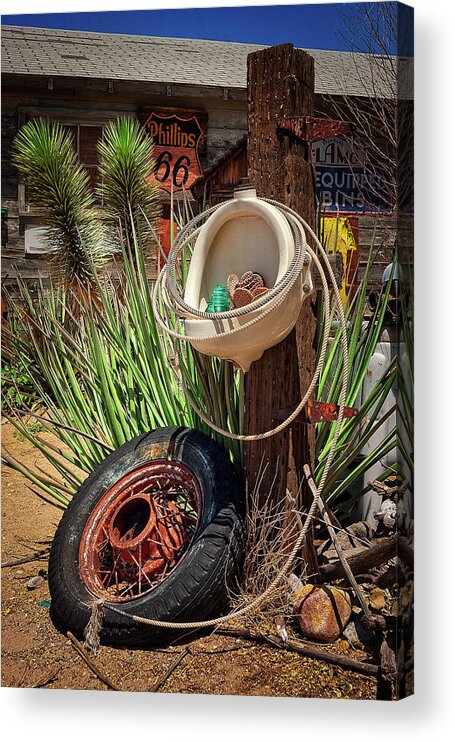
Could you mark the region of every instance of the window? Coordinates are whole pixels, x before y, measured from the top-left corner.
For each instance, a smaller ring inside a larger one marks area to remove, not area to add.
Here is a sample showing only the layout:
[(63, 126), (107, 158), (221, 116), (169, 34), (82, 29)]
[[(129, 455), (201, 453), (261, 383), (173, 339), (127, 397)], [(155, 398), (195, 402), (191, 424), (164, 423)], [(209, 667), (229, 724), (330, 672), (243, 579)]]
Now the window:
[(73, 138), (74, 146), (80, 161), (89, 174), (91, 187), (94, 188), (99, 184), (98, 173), (99, 160), (97, 148), (97, 144), (102, 135), (103, 129), (102, 125), (80, 124), (65, 124), (65, 128), (72, 134)]

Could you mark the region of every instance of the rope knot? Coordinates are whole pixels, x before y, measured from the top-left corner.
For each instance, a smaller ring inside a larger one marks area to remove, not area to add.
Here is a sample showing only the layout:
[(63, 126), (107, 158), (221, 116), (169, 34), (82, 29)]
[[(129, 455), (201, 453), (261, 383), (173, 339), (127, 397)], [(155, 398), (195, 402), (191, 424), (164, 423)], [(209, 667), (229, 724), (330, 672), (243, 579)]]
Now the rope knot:
[(91, 603), (91, 615), (89, 621), (84, 630), (84, 646), (94, 657), (98, 652), (100, 645), (100, 635), (102, 627), (102, 623), (104, 600), (99, 598)]

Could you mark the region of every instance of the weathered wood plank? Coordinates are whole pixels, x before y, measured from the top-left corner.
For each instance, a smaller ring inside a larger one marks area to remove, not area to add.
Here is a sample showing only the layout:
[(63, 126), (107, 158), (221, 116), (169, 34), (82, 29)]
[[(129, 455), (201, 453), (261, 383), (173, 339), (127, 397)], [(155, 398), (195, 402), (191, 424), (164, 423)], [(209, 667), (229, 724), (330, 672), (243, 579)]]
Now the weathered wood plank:
[(247, 109), (245, 105), (240, 109), (213, 108), (210, 112), (210, 125), (214, 128), (233, 128), (242, 130), (242, 136), (246, 135), (247, 127)]
[[(315, 207), (311, 152), (306, 143), (277, 134), (277, 116), (312, 115), (314, 106), (314, 60), (304, 52), (286, 44), (250, 54), (248, 58), (248, 155), (249, 177), (259, 196), (273, 198), (293, 208), (311, 224), (315, 224)], [(247, 434), (260, 433), (273, 427), (272, 410), (296, 405), (309, 384), (315, 365), (314, 344), (316, 322), (313, 301), (306, 300), (296, 327), (283, 342), (265, 352), (261, 359), (253, 364), (245, 379), (245, 430)], [(269, 439), (245, 444), (245, 472), (251, 492), (263, 464), (268, 465), (261, 489), (261, 496), (266, 498), (273, 484), (273, 502), (282, 501), (288, 488), (298, 502), (310, 500), (305, 494), (304, 463), (314, 462), (314, 431), (304, 425), (297, 425)], [(315, 558), (310, 545), (305, 556), (312, 570)]]
[[(64, 77), (54, 78), (54, 86), (52, 92), (52, 97), (55, 102), (62, 97), (74, 97), (82, 90), (87, 97), (102, 94), (112, 97), (115, 93), (116, 103), (122, 95), (126, 97), (135, 96), (158, 96), (162, 106), (163, 100), (167, 100), (170, 105), (179, 105), (178, 100), (197, 99), (206, 99), (225, 100), (225, 89), (219, 86), (191, 85), (172, 83), (139, 82), (114, 79), (112, 94), (108, 87), (110, 80), (107, 75), (104, 79)], [(37, 75), (26, 75), (22, 81), (22, 91), (27, 88), (32, 89), (35, 95), (40, 91), (49, 97), (47, 90), (49, 76)], [(3, 93), (17, 93), (17, 75), (2, 75), (2, 81)], [(227, 88), (227, 100), (234, 101), (246, 101), (246, 90), (242, 88)]]
[(47, 261), (43, 258), (39, 259), (31, 259), (20, 256), (14, 257), (6, 256), (2, 256), (1, 267), (1, 273), (2, 283), (8, 280), (15, 281), (18, 274), (25, 280), (37, 280), (41, 278), (47, 278), (49, 275), (49, 269)]

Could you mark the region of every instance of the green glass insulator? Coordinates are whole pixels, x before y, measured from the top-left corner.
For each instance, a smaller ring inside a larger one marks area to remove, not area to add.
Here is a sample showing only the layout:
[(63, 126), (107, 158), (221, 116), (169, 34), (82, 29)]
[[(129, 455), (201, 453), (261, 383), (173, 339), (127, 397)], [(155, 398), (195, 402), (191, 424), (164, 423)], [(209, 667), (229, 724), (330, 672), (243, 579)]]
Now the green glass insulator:
[(206, 311), (208, 313), (217, 313), (222, 312), (229, 311), (231, 307), (228, 291), (225, 285), (218, 284), (215, 287), (210, 298)]

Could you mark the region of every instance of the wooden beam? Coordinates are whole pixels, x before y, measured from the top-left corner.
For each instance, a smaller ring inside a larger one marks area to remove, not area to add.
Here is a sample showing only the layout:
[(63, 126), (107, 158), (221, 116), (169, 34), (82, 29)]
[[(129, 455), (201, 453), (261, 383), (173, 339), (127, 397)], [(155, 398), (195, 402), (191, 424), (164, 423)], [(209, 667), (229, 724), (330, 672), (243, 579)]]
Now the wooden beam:
[[(377, 543), (366, 549), (360, 554), (347, 557), (347, 561), (351, 569), (354, 574), (360, 574), (384, 563), (396, 556), (411, 569), (413, 569), (413, 551), (404, 538), (394, 536)], [(329, 564), (325, 564), (320, 567), (320, 577), (325, 582), (329, 582), (344, 577), (345, 572), (340, 560)]]
[[(314, 61), (307, 53), (287, 43), (253, 53), (248, 56), (248, 169), (250, 182), (260, 196), (275, 199), (293, 208), (311, 225), (315, 226), (315, 204), (314, 181), (310, 146), (306, 143), (288, 136), (277, 129), (278, 117), (314, 114)], [(316, 325), (314, 301), (306, 300), (295, 328), (283, 342), (265, 352), (261, 359), (253, 364), (245, 380), (245, 432), (249, 434), (262, 432), (273, 427), (272, 410), (293, 406), (299, 402), (311, 379), (315, 364), (315, 331)], [(275, 502), (283, 500), (287, 488), (300, 505), (299, 498), (306, 504), (312, 497), (307, 493), (303, 473), (304, 462), (314, 466), (314, 430), (309, 426), (298, 425), (287, 429), (281, 434), (266, 440), (245, 444), (245, 474), (251, 492), (264, 461), (268, 466), (260, 493), (265, 499), (275, 479), (273, 498)], [(318, 568), (311, 533), (304, 556), (311, 572)]]

